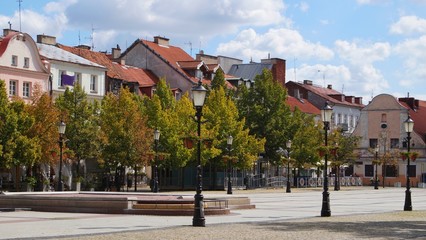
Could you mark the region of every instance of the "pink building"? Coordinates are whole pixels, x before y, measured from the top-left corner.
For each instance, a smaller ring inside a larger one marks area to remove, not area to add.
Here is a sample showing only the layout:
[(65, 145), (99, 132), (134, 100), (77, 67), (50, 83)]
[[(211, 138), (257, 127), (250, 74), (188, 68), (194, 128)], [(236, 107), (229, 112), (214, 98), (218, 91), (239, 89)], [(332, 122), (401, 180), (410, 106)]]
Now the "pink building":
[(4, 37), (0, 37), (0, 80), (5, 81), (7, 93), (10, 99), (15, 96), (22, 98), (27, 102), (31, 97), (35, 86), (39, 86), (42, 92), (47, 92), (50, 73), (49, 70), (41, 60), (37, 46), (35, 42), (30, 35), (12, 30), (4, 29)]

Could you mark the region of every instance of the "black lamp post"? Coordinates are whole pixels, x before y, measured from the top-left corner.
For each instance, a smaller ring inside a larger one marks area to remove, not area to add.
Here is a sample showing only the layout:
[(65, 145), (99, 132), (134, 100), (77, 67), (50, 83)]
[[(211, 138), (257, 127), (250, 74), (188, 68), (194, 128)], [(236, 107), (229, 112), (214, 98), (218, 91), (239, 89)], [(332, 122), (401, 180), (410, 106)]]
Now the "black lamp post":
[(158, 178), (158, 165), (157, 167), (158, 161), (158, 144), (160, 136), (160, 132), (157, 128), (154, 132), (155, 149), (154, 168), (154, 174), (153, 191), (154, 193), (158, 193), (159, 192), (158, 183), (159, 185)]
[(286, 193), (291, 193), (290, 176), (290, 156), (292, 141), (290, 140), (289, 139), (286, 143), (288, 159), (287, 164), (287, 178), (286, 189)]
[(377, 175), (378, 167), (378, 155), (379, 149), (378, 144), (375, 148), (375, 176), (374, 185), (374, 189), (379, 189), (378, 186), (378, 173)]
[[(328, 155), (327, 150), (324, 157), (325, 162), (324, 165), (324, 176), (323, 193), (322, 202), (321, 217), (327, 217), (331, 216), (330, 205), (330, 201), (328, 189), (328, 180), (327, 167)], [(330, 127), (330, 123), (333, 110), (331, 106), (330, 106), (327, 101), (324, 107), (321, 111), (322, 120), (324, 124), (325, 138), (325, 147), (327, 147), (328, 143), (328, 131)]]
[(201, 154), (201, 125), (202, 109), (206, 96), (207, 91), (202, 85), (201, 78), (197, 86), (192, 88), (193, 104), (196, 110), (197, 134), (198, 138), (197, 147), (197, 179), (196, 193), (194, 197), (194, 207), (193, 226), (198, 226), (205, 227), (204, 208), (202, 190), (202, 177)]
[(406, 180), (405, 202), (404, 205), (404, 211), (412, 211), (412, 203), (411, 199), (410, 182), (409, 174), (410, 166), (410, 148), (411, 132), (413, 131), (414, 123), (414, 122), (409, 115), (407, 119), (404, 123), (405, 130), (407, 134), (407, 150), (408, 154), (407, 161)]
[(334, 191), (339, 191), (340, 189), (340, 175), (339, 177), (340, 172), (340, 168), (338, 164), (338, 154), (338, 144), (336, 141), (335, 145), (335, 149), (334, 147), (333, 152), (335, 163), (335, 174)]
[(63, 145), (65, 141), (64, 138), (64, 134), (66, 129), (66, 125), (61, 119), (61, 121), (58, 126), (59, 138), (59, 142), (58, 140), (60, 151), (60, 160), (59, 164), (58, 183), (58, 191), (63, 191), (62, 174), (62, 170), (63, 152)]
[(232, 188), (231, 173), (232, 169), (231, 162), (231, 157), (230, 159), (231, 153), (231, 148), (233, 140), (233, 137), (230, 135), (229, 135), (227, 140), (228, 156), (229, 154), (228, 165), (228, 181), (227, 190), (227, 194), (232, 194)]

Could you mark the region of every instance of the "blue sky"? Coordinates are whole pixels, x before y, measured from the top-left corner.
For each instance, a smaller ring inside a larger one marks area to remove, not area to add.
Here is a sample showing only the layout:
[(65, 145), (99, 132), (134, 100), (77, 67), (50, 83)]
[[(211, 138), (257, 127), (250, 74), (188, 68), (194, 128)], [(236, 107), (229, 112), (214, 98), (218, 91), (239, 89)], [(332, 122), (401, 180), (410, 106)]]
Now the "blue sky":
[[(426, 0), (307, 0), (303, 1), (289, 0), (214, 0), (143, 0), (21, 0), (21, 29), (35, 37), (38, 33), (56, 36), (59, 43), (72, 46), (80, 44), (92, 45), (91, 36), (96, 51), (109, 51), (118, 44), (123, 50), (139, 38), (150, 40), (157, 35), (164, 36), (170, 39), (171, 44), (182, 48), (194, 56), (200, 49), (211, 55), (223, 55), (241, 59), (245, 62), (256, 61), (270, 56), (287, 60), (287, 80), (297, 81), (312, 80), (315, 84), (324, 86), (330, 84), (336, 89), (347, 95), (362, 96), (365, 104), (375, 95), (386, 93), (399, 97), (409, 95), (426, 101)], [(12, 22), (12, 28), (19, 30), (19, 4), (17, 0), (0, 0), (0, 27), (9, 28), (8, 22)]]

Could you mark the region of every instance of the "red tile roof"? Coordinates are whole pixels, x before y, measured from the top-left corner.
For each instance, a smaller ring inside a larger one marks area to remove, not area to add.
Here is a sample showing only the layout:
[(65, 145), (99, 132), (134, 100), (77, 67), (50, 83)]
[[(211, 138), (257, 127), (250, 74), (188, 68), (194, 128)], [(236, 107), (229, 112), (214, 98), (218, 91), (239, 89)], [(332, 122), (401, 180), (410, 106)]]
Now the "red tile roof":
[(399, 101), (405, 108), (409, 109), (409, 113), (415, 124), (414, 125), (414, 131), (421, 136), (424, 141), (426, 142), (426, 120), (425, 122), (426, 116), (426, 101), (418, 100), (418, 108), (413, 109), (413, 108), (408, 105), (407, 102), (402, 101), (404, 100), (399, 99)]
[(105, 53), (99, 52), (94, 52), (87, 49), (83, 49), (75, 47), (71, 47), (59, 44), (59, 47), (65, 50), (73, 53), (94, 62), (104, 66), (107, 68), (107, 77), (112, 78), (118, 79), (129, 82), (138, 82), (141, 87), (145, 86), (153, 86), (159, 81), (158, 77), (154, 75), (151, 71), (131, 66), (126, 65), (122, 65), (109, 59), (109, 58)]
[(320, 115), (320, 109), (317, 108), (311, 103), (307, 100), (305, 99), (300, 99), (300, 100), (294, 97), (290, 96), (288, 96), (286, 101), (289, 105), (292, 111), (297, 107), (300, 111), (309, 114), (316, 115)]
[(12, 38), (13, 37), (18, 34), (18, 32), (14, 32), (9, 34), (5, 37), (3, 38), (1, 38), (0, 43), (0, 58), (6, 50), (8, 46), (9, 42)]
[(195, 62), (195, 60), (181, 48), (169, 45), (165, 46), (166, 45), (161, 45), (154, 42), (149, 41), (145, 40), (140, 40), (140, 44), (141, 43), (153, 51), (162, 58), (169, 64), (173, 67), (178, 71), (188, 77), (188, 79), (189, 79), (194, 82), (198, 82), (198, 79), (194, 77), (187, 74), (179, 64), (179, 62)]
[[(354, 107), (363, 108), (364, 106), (363, 104), (359, 104), (346, 101), (345, 99), (345, 95), (331, 88), (326, 88), (316, 85), (306, 84), (295, 82), (291, 83), (296, 84), (301, 87), (306, 89), (307, 90), (320, 96), (331, 103), (336, 104), (350, 106)], [(339, 95), (343, 96), (343, 99), (341, 100), (336, 99)]]

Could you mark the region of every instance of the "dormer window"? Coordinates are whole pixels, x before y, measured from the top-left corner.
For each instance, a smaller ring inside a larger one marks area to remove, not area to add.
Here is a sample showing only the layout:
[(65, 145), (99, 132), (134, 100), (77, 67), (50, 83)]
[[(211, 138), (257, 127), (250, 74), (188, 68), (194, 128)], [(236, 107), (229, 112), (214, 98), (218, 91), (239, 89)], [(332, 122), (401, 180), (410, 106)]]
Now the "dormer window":
[(30, 59), (27, 57), (25, 57), (24, 60), (24, 66), (22, 67), (26, 68), (29, 68), (29, 63)]
[(17, 66), (18, 64), (18, 57), (16, 55), (12, 55), (11, 61), (11, 65), (13, 66)]

